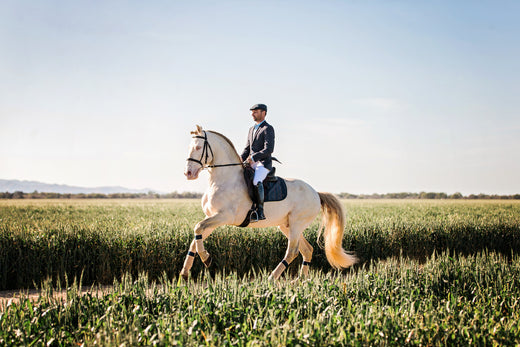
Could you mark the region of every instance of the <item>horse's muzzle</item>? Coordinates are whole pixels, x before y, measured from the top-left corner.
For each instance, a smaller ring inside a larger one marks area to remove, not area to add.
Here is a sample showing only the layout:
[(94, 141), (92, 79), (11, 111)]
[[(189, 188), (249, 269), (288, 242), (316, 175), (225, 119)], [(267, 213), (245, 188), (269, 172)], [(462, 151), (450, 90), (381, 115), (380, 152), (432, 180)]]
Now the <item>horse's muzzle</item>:
[(200, 171), (200, 169), (194, 169), (196, 170), (191, 169), (187, 169), (184, 173), (188, 180), (193, 180), (197, 179)]

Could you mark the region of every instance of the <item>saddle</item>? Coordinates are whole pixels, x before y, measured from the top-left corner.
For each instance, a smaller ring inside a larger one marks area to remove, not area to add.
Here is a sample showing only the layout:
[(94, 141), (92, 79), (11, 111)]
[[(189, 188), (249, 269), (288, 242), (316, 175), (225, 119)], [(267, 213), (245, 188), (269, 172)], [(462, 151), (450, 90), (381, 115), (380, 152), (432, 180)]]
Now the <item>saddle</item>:
[[(263, 181), (264, 191), (264, 202), (271, 202), (284, 200), (287, 196), (287, 186), (285, 180), (279, 177), (275, 176), (276, 168), (273, 167), (270, 171), (267, 176)], [(244, 177), (247, 187), (249, 196), (253, 203), (251, 208), (247, 214), (245, 219), (239, 227), (244, 227), (248, 225), (250, 221), (251, 216), (256, 210), (254, 194), (253, 178), (254, 177), (255, 170), (248, 165), (244, 169)]]
[[(270, 171), (267, 176), (263, 181), (264, 189), (264, 202), (275, 201), (279, 201), (284, 200), (287, 196), (287, 188), (285, 180), (279, 177), (275, 176), (276, 168), (273, 167)], [(244, 170), (244, 178), (248, 189), (248, 193), (252, 201), (255, 201), (254, 196), (254, 189), (253, 185), (254, 171), (250, 166), (246, 166)]]

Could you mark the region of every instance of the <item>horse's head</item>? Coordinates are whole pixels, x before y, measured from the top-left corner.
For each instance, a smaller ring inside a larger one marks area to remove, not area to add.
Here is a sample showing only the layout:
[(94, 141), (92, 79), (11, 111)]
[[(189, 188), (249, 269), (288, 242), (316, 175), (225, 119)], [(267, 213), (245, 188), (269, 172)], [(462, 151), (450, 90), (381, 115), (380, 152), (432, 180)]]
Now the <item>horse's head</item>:
[[(188, 157), (184, 174), (190, 180), (197, 179), (199, 174), (204, 168), (208, 168), (211, 176), (213, 168), (228, 167), (238, 167), (242, 168), (242, 162), (241, 158), (236, 151), (232, 143), (228, 138), (221, 134), (213, 131), (204, 131), (198, 124), (196, 130), (191, 132), (192, 140), (189, 150)], [(222, 162), (215, 163), (218, 157)]]
[(189, 149), (188, 158), (189, 158), (186, 163), (185, 171), (184, 173), (188, 180), (192, 180), (197, 179), (199, 174), (202, 170), (203, 164), (199, 162), (205, 162), (203, 157), (205, 153), (203, 153), (205, 140), (199, 137), (204, 137), (205, 134), (201, 126), (197, 125), (196, 130), (191, 132), (192, 138)]

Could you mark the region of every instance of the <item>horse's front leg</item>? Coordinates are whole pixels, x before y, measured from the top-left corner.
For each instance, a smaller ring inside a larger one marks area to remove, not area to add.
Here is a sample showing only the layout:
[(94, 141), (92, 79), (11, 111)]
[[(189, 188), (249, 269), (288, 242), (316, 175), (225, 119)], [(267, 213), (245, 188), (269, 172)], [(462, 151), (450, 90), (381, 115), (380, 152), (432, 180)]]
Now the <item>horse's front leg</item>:
[(187, 279), (196, 254), (198, 253), (206, 267), (209, 267), (211, 263), (211, 258), (209, 253), (205, 250), (203, 242), (213, 231), (216, 227), (226, 224), (226, 218), (222, 215), (218, 214), (207, 218), (206, 218), (197, 224), (194, 229), (195, 239), (192, 241), (181, 272), (181, 276), (185, 279)]

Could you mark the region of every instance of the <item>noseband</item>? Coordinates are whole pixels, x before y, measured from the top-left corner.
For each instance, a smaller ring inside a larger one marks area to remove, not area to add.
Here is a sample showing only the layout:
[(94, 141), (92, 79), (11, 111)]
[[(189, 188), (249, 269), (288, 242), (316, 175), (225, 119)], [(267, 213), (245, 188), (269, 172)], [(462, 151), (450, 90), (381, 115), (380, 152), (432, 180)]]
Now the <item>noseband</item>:
[[(216, 165), (207, 165), (208, 163), (209, 154), (211, 151), (211, 155), (214, 159), (214, 155), (211, 147), (207, 139), (207, 134), (205, 130), (204, 132), (204, 136), (197, 135), (192, 137), (193, 138), (199, 138), (204, 140), (204, 142), (201, 156), (200, 160), (195, 159), (190, 157), (185, 160), (190, 161), (192, 161), (197, 163), (202, 166), (202, 169), (208, 168), (223, 167), (230, 166), (243, 165), (243, 163), (220, 164)], [(206, 159), (204, 163), (202, 162), (203, 158)]]

